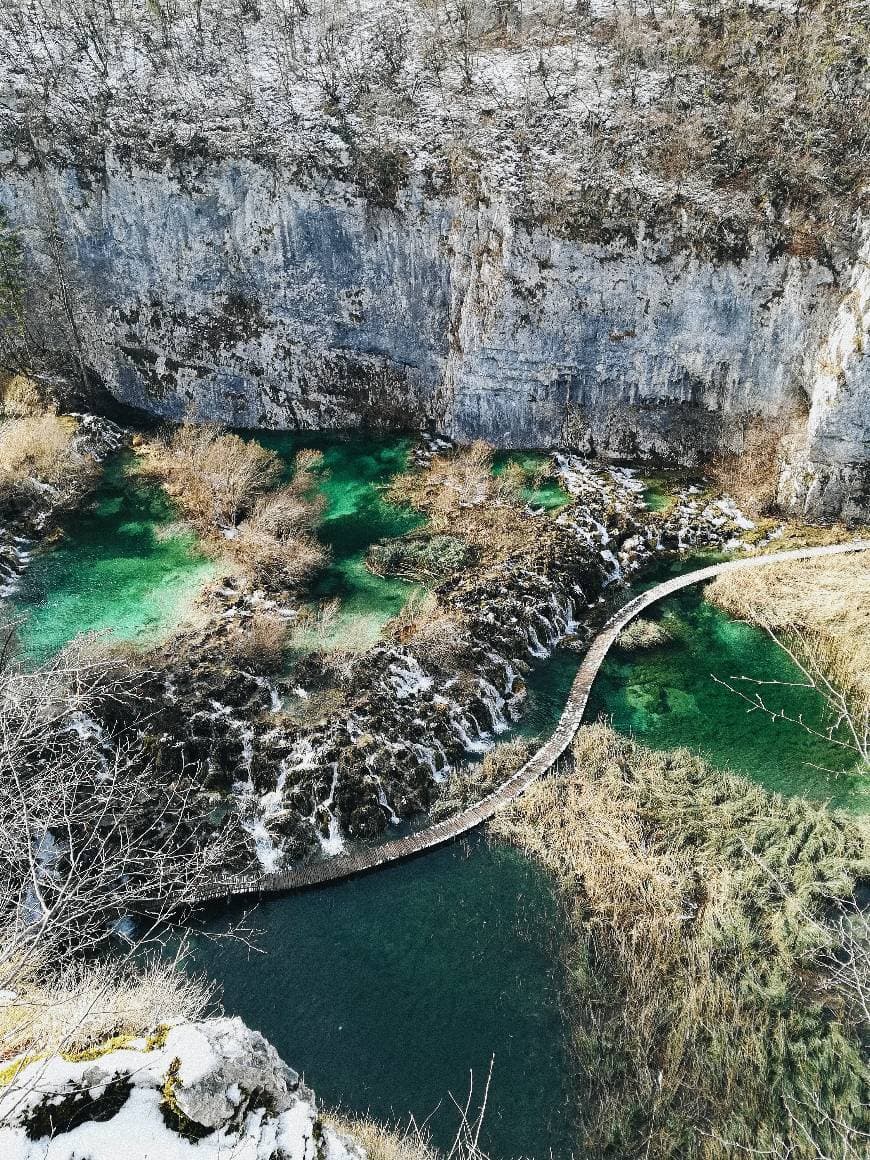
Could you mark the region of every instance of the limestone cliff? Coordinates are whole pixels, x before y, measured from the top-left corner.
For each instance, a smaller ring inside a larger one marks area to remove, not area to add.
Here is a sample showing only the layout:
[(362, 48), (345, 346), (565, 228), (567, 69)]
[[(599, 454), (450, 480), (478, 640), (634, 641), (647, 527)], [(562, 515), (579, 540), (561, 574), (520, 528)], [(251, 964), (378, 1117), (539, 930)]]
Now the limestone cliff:
[[(870, 510), (867, 237), (861, 233), (862, 151), (852, 138), (867, 96), (858, 65), (867, 40), (861, 21), (812, 5), (798, 16), (726, 4), (721, 25), (687, 15), (678, 32), (687, 64), (676, 67), (668, 21), (595, 2), (568, 20), (565, 6), (540, 0), (522, 17), (512, 4), (472, 4), (460, 36), (449, 0), (428, 7), (409, 0), (339, 6), (325, 26), (315, 12), (264, 2), (244, 5), (232, 37), (211, 2), (172, 16), (144, 12), (86, 29), (65, 3), (38, 27), (30, 9), (13, 30), (21, 49), (0, 72), (0, 204), (25, 253), (30, 332), (100, 376), (116, 397), (162, 415), (194, 414), (240, 425), (292, 427), (429, 426), (462, 440), (482, 437), (500, 446), (568, 446), (612, 457), (656, 457), (697, 464), (723, 448), (740, 452), (747, 429), (762, 422), (788, 438), (780, 497), (794, 511), (859, 518)], [(805, 67), (811, 36), (832, 46), (823, 85)], [(755, 119), (741, 99), (754, 89), (765, 116)], [(787, 144), (806, 133), (804, 153)]]

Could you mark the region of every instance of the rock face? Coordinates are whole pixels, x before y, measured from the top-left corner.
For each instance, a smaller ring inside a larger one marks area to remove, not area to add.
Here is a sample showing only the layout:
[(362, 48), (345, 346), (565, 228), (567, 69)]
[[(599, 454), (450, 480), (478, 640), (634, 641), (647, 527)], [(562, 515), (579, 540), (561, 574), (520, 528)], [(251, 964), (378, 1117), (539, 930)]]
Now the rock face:
[(349, 1138), (341, 1136), (321, 1121), (313, 1093), (303, 1085), (262, 1035), (247, 1028), (238, 1018), (221, 1018), (163, 1028), (156, 1035), (79, 1053), (69, 1059), (56, 1056), (27, 1063), (0, 1090), (0, 1152), (5, 1160), (108, 1160), (129, 1157), (138, 1160), (208, 1160), (231, 1155), (237, 1160), (365, 1160), (365, 1152)]
[(792, 434), (790, 460), (780, 496), (794, 510), (856, 518), (869, 511), (868, 236), (844, 278), (808, 257), (772, 256), (762, 244), (730, 257), (700, 256), (671, 232), (593, 242), (553, 236), (539, 227), (520, 225), (497, 200), (476, 204), (454, 197), (431, 198), (412, 182), (392, 208), (373, 205), (335, 182), (319, 193), (302, 190), (281, 170), (243, 161), (147, 169), (108, 156), (99, 182), (70, 167), (43, 172), (19, 167), (6, 174), (0, 198), (28, 253), (34, 284), (58, 277), (49, 219), (63, 238), (65, 273), (84, 357), (119, 399), (167, 417), (186, 413), (251, 427), (437, 427), (461, 441), (481, 437), (498, 446), (566, 446), (614, 457), (660, 457), (696, 464), (722, 447), (740, 451), (746, 426), (759, 419)]

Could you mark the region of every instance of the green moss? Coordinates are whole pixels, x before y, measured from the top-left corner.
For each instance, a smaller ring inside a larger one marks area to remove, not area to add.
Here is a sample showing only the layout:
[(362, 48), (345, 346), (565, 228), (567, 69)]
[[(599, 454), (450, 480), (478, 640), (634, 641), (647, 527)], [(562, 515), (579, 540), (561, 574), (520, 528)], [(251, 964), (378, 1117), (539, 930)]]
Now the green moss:
[(158, 1028), (147, 1037), (145, 1050), (150, 1051), (163, 1048), (166, 1044), (170, 1027), (166, 1024), (160, 1024)]
[(135, 1037), (130, 1033), (115, 1035), (105, 1041), (80, 1049), (63, 1052), (61, 1057), (68, 1062), (85, 1062), (95, 1060), (113, 1051), (121, 1049), (129, 1045)]
[(171, 1062), (164, 1081), (160, 1109), (164, 1122), (169, 1129), (191, 1142), (195, 1142), (211, 1134), (213, 1129), (198, 1123), (186, 1115), (179, 1105), (175, 1094), (178, 1084), (178, 1075), (181, 1064), (180, 1058), (176, 1057)]
[(44, 1053), (33, 1053), (18, 1058), (0, 1069), (0, 1087), (6, 1086), (12, 1082), (21, 1070), (30, 1064), (44, 1057)]

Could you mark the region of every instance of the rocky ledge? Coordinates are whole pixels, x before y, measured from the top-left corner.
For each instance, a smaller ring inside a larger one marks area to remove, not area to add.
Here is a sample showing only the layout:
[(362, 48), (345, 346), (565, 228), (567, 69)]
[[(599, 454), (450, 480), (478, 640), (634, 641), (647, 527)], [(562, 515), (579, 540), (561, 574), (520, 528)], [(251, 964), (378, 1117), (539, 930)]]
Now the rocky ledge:
[(274, 1047), (236, 1018), (219, 1018), (161, 1027), (148, 1037), (117, 1037), (87, 1050), (44, 1058), (18, 1057), (0, 1070), (0, 1154), (7, 1160), (114, 1160), (133, 1156), (140, 1160), (214, 1160), (232, 1155), (235, 1160), (365, 1160), (364, 1149), (323, 1122), (314, 1095), (282, 1061)]

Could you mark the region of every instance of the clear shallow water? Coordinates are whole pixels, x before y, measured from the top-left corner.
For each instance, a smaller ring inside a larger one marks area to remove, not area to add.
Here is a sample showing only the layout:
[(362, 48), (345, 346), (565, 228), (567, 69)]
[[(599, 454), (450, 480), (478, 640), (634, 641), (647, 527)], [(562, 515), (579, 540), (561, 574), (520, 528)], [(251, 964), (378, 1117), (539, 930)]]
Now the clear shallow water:
[(341, 612), (330, 638), (338, 645), (363, 648), (375, 643), (385, 622), (399, 613), (418, 587), (397, 578), (378, 578), (365, 568), (365, 557), (370, 546), (378, 540), (400, 536), (425, 522), (417, 512), (385, 502), (382, 487), (396, 474), (406, 469), (409, 439), (354, 433), (256, 433), (257, 440), (279, 453), (290, 465), (296, 452), (307, 447), (322, 452), (325, 464), (319, 487), (328, 504), (318, 532), (319, 537), (330, 549), (332, 561), (310, 591), (312, 601), (341, 600)]
[[(739, 697), (713, 680), (744, 676), (767, 680), (794, 682), (803, 678), (787, 656), (763, 631), (730, 618), (704, 600), (696, 588), (666, 600), (645, 615), (652, 619), (662, 619), (679, 637), (672, 643), (658, 648), (628, 653), (618, 649), (610, 653), (592, 689), (587, 721), (601, 714), (611, 717), (615, 728), (658, 750), (684, 746), (705, 756), (714, 766), (739, 772), (780, 793), (801, 795), (855, 811), (870, 810), (870, 779), (848, 773), (855, 763), (855, 755), (788, 722), (774, 722), (760, 712), (747, 712), (748, 707)], [(812, 690), (769, 686), (763, 690), (768, 704), (794, 717), (802, 714), (811, 727), (825, 729), (819, 696)], [(752, 695), (754, 685), (735, 685)]]
[[(290, 1065), (299, 1068), (324, 1103), (389, 1121), (428, 1118), (437, 1145), (448, 1147), (457, 1121), (448, 1093), (464, 1101), (471, 1071), (477, 1092), (482, 1090), (491, 1056), (495, 1057), (489, 1104), (481, 1144), (497, 1160), (520, 1156), (567, 1158), (571, 1150), (571, 1110), (563, 1024), (559, 1015), (556, 964), (557, 908), (544, 875), (515, 851), (476, 839), (319, 891), (299, 894), (261, 904), (250, 919), (261, 932), (258, 943), (267, 954), (252, 955), (241, 945), (195, 939), (192, 964), (222, 982), (224, 1006), (266, 1034)], [(234, 906), (211, 917), (211, 929), (224, 927), (241, 913)]]
[(215, 567), (197, 548), (194, 535), (174, 529), (175, 512), (162, 489), (128, 473), (131, 456), (122, 454), (107, 463), (104, 475), (89, 504), (66, 520), (58, 545), (36, 555), (24, 575), (22, 586), (10, 602), (15, 614), (23, 618), (18, 632), (25, 654), (36, 660), (51, 655), (81, 632), (103, 632), (123, 641), (145, 641), (170, 630), (185, 613)]
[[(557, 510), (570, 502), (570, 496), (554, 478), (537, 485), (520, 488), (520, 494), (527, 504), (535, 508), (542, 508), (546, 510)], [(493, 474), (497, 476), (503, 473), (509, 465), (516, 464), (526, 471), (533, 472), (543, 468), (552, 468), (551, 456), (545, 452), (525, 451), (497, 452), (493, 458)]]

